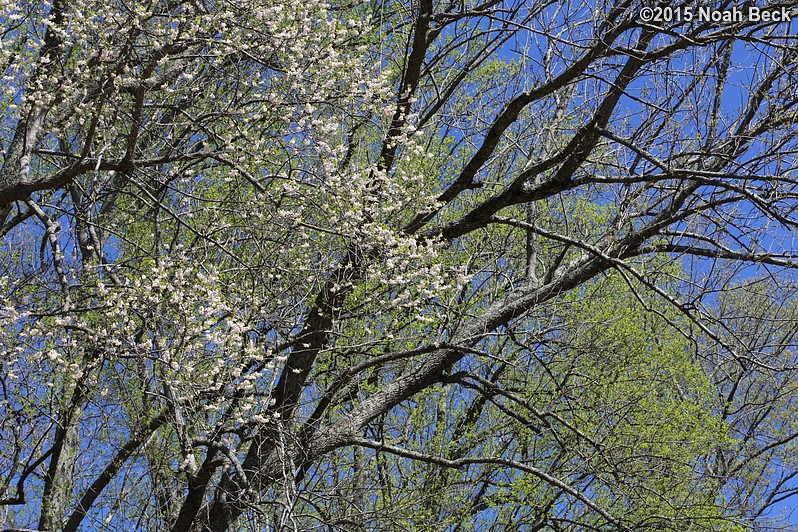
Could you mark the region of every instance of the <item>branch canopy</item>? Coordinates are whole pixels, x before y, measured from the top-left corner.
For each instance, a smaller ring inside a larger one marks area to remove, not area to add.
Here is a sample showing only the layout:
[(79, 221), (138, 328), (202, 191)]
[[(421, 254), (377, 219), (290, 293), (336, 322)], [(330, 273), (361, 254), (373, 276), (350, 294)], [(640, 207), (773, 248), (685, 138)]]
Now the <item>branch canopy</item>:
[(76, 531), (86, 529), (201, 531), (254, 530), (768, 530), (791, 526), (787, 504), (798, 492), (796, 391), (798, 154), (798, 42), (788, 3), (769, 2), (757, 7), (771, 18), (737, 17), (731, 5), (651, 7), (635, 1), (418, 0), (62, 1), (0, 2), (0, 354), (0, 528)]

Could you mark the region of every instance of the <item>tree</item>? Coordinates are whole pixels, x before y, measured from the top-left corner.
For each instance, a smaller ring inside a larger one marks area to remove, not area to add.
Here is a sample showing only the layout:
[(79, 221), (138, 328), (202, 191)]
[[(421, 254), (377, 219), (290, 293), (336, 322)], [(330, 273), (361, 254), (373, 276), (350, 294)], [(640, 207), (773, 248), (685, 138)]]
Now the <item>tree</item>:
[(796, 222), (796, 36), (789, 22), (644, 21), (638, 2), (413, 1), (185, 2), (2, 3), (3, 126), (0, 201), (3, 227), (0, 524), (44, 530), (344, 530), (737, 529), (778, 527), (784, 520), (775, 510), (796, 493), (794, 398), (795, 266), (791, 235)]

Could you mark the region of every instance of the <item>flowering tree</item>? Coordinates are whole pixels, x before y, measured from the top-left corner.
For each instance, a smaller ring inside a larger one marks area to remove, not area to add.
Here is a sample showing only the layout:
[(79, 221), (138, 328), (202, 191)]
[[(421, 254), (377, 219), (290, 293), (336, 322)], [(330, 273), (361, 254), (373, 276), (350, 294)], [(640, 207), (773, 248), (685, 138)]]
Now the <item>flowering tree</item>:
[(796, 222), (796, 37), (790, 22), (678, 20), (648, 23), (638, 2), (415, 1), (411, 2), (296, 1), (67, 3), (1, 2), (3, 80), (0, 185), (2, 264), (0, 415), (0, 526), (42, 530), (224, 530), (709, 529), (779, 526), (778, 509), (798, 491), (795, 451), (795, 270), (791, 233)]

